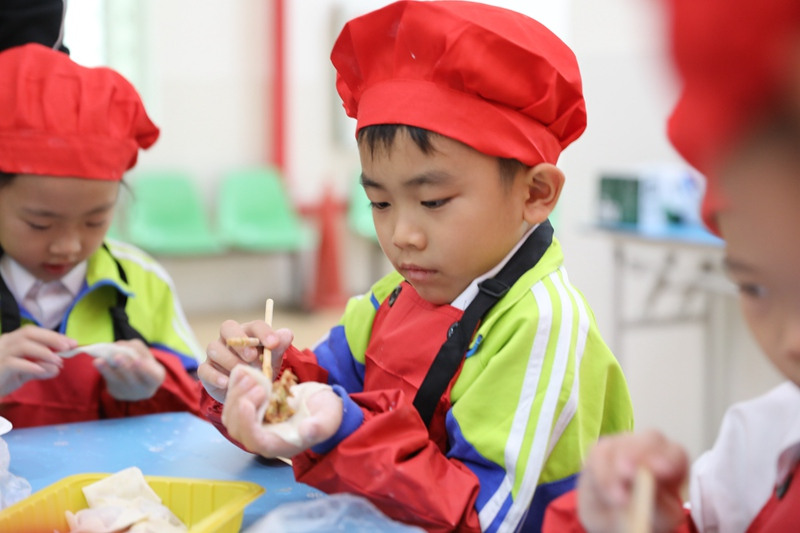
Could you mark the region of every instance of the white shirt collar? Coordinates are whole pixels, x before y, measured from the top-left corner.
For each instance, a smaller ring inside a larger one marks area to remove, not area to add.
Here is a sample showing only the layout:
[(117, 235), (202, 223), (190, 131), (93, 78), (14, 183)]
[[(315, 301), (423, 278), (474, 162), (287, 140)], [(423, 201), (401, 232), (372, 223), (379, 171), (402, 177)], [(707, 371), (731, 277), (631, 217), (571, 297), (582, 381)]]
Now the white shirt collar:
[(793, 422), (786, 420), (787, 425), (786, 432), (780, 445), (776, 468), (776, 484), (781, 484), (792, 471), (800, 458), (800, 389), (793, 383), (787, 383), (783, 386), (787, 389), (786, 397), (790, 398), (794, 398), (794, 418)]
[[(17, 302), (21, 302), (25, 297), (33, 286), (38, 280), (16, 261), (5, 253), (0, 260), (0, 271), (9, 289)], [(87, 269), (87, 261), (82, 261), (66, 274), (59, 280), (74, 298), (79, 293), (83, 286), (85, 280)]]
[(484, 280), (494, 276), (499, 272), (533, 232), (538, 228), (539, 224), (536, 224), (527, 231), (520, 239), (517, 243), (497, 265), (484, 274), (474, 279), (464, 291), (451, 302), (451, 306), (463, 311), (472, 301), (478, 293), (478, 284)]
[(85, 282), (88, 268), (88, 264), (86, 260), (84, 260), (73, 268), (72, 270), (63, 276), (60, 280), (64, 287), (69, 291), (73, 298), (76, 297), (83, 287)]
[(21, 303), (37, 280), (26, 270), (9, 256), (5, 253), (0, 260), (0, 273), (3, 277), (9, 290), (17, 301)]

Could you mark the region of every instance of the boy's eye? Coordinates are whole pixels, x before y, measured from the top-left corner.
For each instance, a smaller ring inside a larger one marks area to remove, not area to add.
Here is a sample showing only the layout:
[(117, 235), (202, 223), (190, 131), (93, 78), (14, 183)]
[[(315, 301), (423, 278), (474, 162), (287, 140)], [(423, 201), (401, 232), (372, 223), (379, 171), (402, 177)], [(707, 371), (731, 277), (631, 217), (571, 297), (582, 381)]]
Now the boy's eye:
[(106, 226), (108, 222), (106, 220), (102, 220), (100, 221), (88, 221), (86, 222), (86, 226), (90, 228), (101, 228)]
[(38, 231), (44, 231), (50, 228), (50, 226), (48, 225), (37, 224), (32, 222), (27, 222), (28, 226), (32, 229)]
[(738, 289), (741, 294), (746, 297), (756, 299), (762, 299), (768, 296), (767, 289), (763, 286), (758, 284), (752, 283), (738, 283)]
[(370, 205), (372, 209), (382, 210), (388, 208), (390, 204), (387, 202), (372, 202), (371, 200)]
[(427, 208), (435, 208), (442, 207), (450, 201), (450, 198), (441, 199), (428, 201), (422, 201), (420, 204)]

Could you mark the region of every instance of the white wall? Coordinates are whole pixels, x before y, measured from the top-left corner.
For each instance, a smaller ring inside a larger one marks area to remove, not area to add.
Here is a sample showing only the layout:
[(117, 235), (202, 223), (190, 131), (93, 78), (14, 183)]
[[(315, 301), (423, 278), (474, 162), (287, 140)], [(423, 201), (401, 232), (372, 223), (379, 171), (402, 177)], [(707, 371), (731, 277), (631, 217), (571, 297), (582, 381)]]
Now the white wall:
[[(262, 163), (268, 159), (271, 141), (269, 106), (272, 84), (270, 63), (272, 55), (271, 28), (273, 20), (269, 3), (262, 0), (240, 0), (222, 3), (211, 0), (106, 0), (106, 9), (109, 20), (109, 64), (119, 62), (141, 92), (150, 116), (161, 127), (161, 135), (155, 146), (141, 154), (137, 169), (164, 168), (181, 168), (195, 176), (209, 200), (222, 173), (232, 168)], [(133, 38), (126, 38), (126, 31), (134, 32)]]
[[(211, 199), (216, 181), (226, 169), (266, 161), (270, 144), (269, 112), (271, 44), (270, 37), (273, 14), (266, 0), (240, 0), (222, 3), (211, 0), (114, 0), (139, 39), (131, 39), (113, 29), (124, 22), (110, 18), (109, 39), (116, 42), (108, 61), (118, 58), (128, 66), (163, 134), (156, 147), (141, 156), (140, 168), (177, 167), (191, 171)], [(589, 229), (594, 215), (598, 176), (603, 172), (680, 161), (665, 138), (665, 122), (676, 91), (663, 47), (663, 16), (655, 0), (515, 0), (502, 1), (502, 5), (523, 10), (547, 23), (574, 49), (582, 69), (589, 124), (584, 135), (565, 151), (559, 163), (568, 177), (560, 206), (557, 233), (564, 246), (571, 279), (586, 295), (604, 332), (613, 327), (612, 259), (609, 238)], [(345, 118), (334, 91), (334, 74), (328, 58), (340, 20), (389, 2), (377, 0), (287, 0), (287, 180), (294, 199), (300, 204), (314, 204), (328, 185), (343, 199), (359, 168), (351, 121)], [(624, 352), (639, 427), (657, 426), (688, 445), (693, 456), (709, 444), (719, 417), (704, 418), (710, 376), (703, 373), (707, 354), (701, 326), (642, 330), (611, 346)], [(732, 298), (722, 302), (721, 335), (729, 344), (718, 376), (726, 385), (718, 401), (753, 395), (778, 379), (762, 360), (746, 334)], [(369, 250), (363, 241), (348, 238), (344, 256), (347, 287), (364, 288)], [(210, 293), (204, 305), (202, 289), (191, 275), (179, 289), (190, 293), (196, 309), (225, 306)], [(224, 267), (206, 265), (210, 276)]]

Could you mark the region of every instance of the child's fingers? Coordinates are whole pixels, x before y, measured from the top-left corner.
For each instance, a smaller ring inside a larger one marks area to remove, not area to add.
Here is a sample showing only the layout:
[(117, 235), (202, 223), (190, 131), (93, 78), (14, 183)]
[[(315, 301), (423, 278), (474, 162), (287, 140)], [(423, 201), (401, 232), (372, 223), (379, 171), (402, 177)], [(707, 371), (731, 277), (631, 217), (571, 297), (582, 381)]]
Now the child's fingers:
[(25, 358), (61, 367), (64, 360), (58, 356), (54, 352), (72, 348), (76, 345), (75, 341), (59, 333), (34, 326), (27, 325), (13, 332), (0, 336), (0, 359), (19, 358)]
[(262, 428), (263, 422), (257, 418), (258, 406), (263, 399), (264, 395), (263, 389), (250, 378), (246, 376), (239, 380), (232, 379), (227, 400), (224, 405), (222, 413), (222, 421), (230, 436), (237, 440), (249, 451), (268, 457), (297, 453), (291, 446), (271, 432)]
[(681, 502), (678, 488), (685, 478), (688, 470), (688, 460), (682, 448), (654, 430), (637, 434), (626, 434), (602, 438), (591, 450), (578, 481), (578, 513), (583, 524), (593, 524), (598, 531), (615, 530), (629, 511), (636, 474), (642, 466), (652, 473), (656, 484), (653, 504), (655, 525), (661, 530), (678, 523), (682, 517)]
[(290, 346), (294, 339), (292, 331), (286, 328), (283, 328), (274, 330), (261, 340), (267, 349), (277, 352), (282, 353)]
[(7, 335), (12, 336), (18, 336), (34, 343), (38, 345), (42, 345), (54, 352), (68, 350), (77, 347), (78, 342), (62, 334), (52, 330), (31, 325), (27, 325)]
[(228, 385), (229, 375), (227, 371), (221, 368), (212, 361), (208, 359), (198, 366), (197, 373), (198, 377), (204, 386), (219, 389), (226, 389)]
[(112, 396), (119, 400), (136, 401), (152, 397), (156, 392), (163, 382), (166, 372), (162, 365), (154, 358), (137, 358), (121, 353), (106, 359), (99, 358), (94, 360), (94, 366), (106, 381), (106, 385)]
[(219, 338), (208, 345), (207, 350), (208, 357), (213, 359), (217, 364), (230, 371), (236, 365), (243, 361), (250, 363), (256, 360), (260, 354), (260, 349), (252, 346), (242, 346), (240, 347), (228, 346), (226, 339), (238, 339), (256, 336), (246, 327), (248, 324), (240, 324), (232, 320), (226, 320), (221, 324)]
[(144, 389), (154, 390), (161, 386), (166, 376), (166, 371), (164, 368), (152, 354), (148, 353), (149, 357), (142, 359), (135, 359), (129, 358), (126, 362), (130, 375), (136, 382), (136, 384)]
[(64, 364), (64, 359), (56, 354), (49, 348), (43, 345), (30, 341), (32, 342), (27, 342), (22, 346), (21, 353), (24, 358), (39, 364), (44, 364), (58, 368), (62, 368)]
[(615, 438), (606, 438), (599, 441), (592, 451), (587, 461), (585, 479), (588, 483), (587, 490), (592, 490), (595, 499), (600, 503), (612, 508), (618, 508), (626, 504), (630, 496), (630, 487), (635, 471), (635, 465), (624, 446)]
[(209, 343), (206, 349), (206, 361), (211, 363), (220, 371), (228, 375), (234, 367), (247, 361), (232, 349), (226, 346), (224, 339), (220, 338)]
[[(221, 328), (220, 333), (220, 340), (231, 339), (238, 339), (244, 337), (256, 338), (260, 340), (263, 348), (282, 354), (289, 346), (293, 340), (293, 334), (290, 329), (283, 328), (275, 330), (269, 325), (262, 321), (254, 321), (242, 324), (231, 321), (226, 321)], [(238, 353), (248, 362), (252, 362), (262, 351), (250, 346), (230, 348)]]
[(20, 376), (24, 376), (29, 379), (48, 379), (59, 374), (63, 364), (60, 365), (52, 364), (46, 361), (39, 361), (22, 358), (12, 358), (4, 362), (4, 371), (7, 373), (13, 373)]
[(682, 483), (688, 472), (689, 463), (687, 454), (681, 446), (671, 441), (658, 431), (646, 431), (641, 434), (641, 441), (638, 446), (636, 460), (648, 468), (653, 474), (657, 482), (662, 485), (673, 486), (678, 486)]
[(236, 400), (240, 398), (246, 398), (255, 405), (259, 405), (266, 400), (266, 391), (250, 376), (244, 371), (244, 367), (236, 367), (231, 374), (229, 384), (229, 398)]

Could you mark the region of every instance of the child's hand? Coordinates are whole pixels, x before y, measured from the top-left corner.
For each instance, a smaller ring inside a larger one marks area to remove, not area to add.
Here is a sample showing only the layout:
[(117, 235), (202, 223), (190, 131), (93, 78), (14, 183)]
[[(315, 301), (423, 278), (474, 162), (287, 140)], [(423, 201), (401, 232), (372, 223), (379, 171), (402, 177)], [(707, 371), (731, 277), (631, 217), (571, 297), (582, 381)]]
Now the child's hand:
[(226, 401), (222, 414), (222, 421), (230, 436), (238, 441), (250, 451), (266, 457), (291, 457), (333, 436), (340, 427), (342, 419), (342, 399), (327, 386), (307, 397), (306, 406), (310, 414), (298, 425), (298, 432), (303, 444), (297, 445), (286, 442), (272, 431), (264, 427), (264, 421), (259, 419), (257, 414), (259, 406), (267, 400), (265, 390), (250, 376), (243, 372), (236, 372), (231, 377)]
[(136, 401), (150, 398), (154, 395), (165, 379), (166, 371), (142, 341), (138, 340), (118, 341), (114, 344), (130, 347), (136, 351), (137, 356), (133, 358), (130, 354), (121, 351), (108, 359), (98, 358), (94, 360), (94, 366), (104, 377), (108, 391), (115, 399), (125, 401)]
[(77, 347), (77, 342), (61, 334), (51, 330), (31, 325), (26, 325), (12, 332), (0, 335), (0, 396), (8, 395), (28, 381), (35, 379), (49, 379), (58, 375), (63, 365), (63, 359), (53, 353)]
[(226, 395), (230, 373), (236, 365), (244, 363), (253, 366), (261, 366), (260, 360), (261, 348), (249, 347), (234, 348), (227, 346), (226, 339), (241, 337), (255, 337), (260, 339), (265, 348), (271, 351), (272, 357), (271, 363), (274, 377), (278, 375), (283, 354), (290, 345), (293, 339), (293, 333), (287, 329), (274, 330), (263, 321), (255, 321), (242, 324), (229, 320), (222, 324), (220, 330), (220, 337), (207, 346), (207, 359), (198, 367), (198, 376), (207, 391), (213, 398), (222, 403), (226, 402)]
[(684, 519), (680, 490), (688, 471), (688, 461), (686, 453), (679, 445), (669, 441), (658, 432), (652, 431), (639, 434), (627, 434), (602, 438), (590, 452), (578, 481), (578, 513), (582, 524), (589, 533), (618, 532), (630, 505), (634, 478), (639, 467), (646, 467), (652, 472), (655, 483), (655, 501), (653, 505), (653, 523), (651, 531), (656, 532), (673, 531)]

